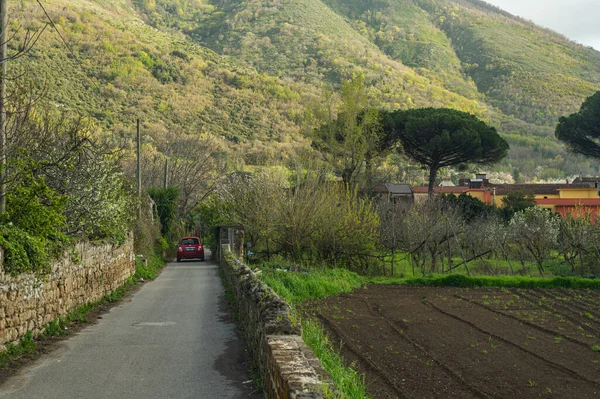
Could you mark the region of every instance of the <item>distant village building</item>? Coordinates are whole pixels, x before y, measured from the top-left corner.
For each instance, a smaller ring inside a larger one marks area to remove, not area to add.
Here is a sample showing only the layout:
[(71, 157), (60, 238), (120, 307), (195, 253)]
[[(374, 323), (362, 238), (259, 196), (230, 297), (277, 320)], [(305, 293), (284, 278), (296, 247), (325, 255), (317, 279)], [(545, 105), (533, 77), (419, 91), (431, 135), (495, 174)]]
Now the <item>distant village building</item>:
[[(448, 194), (457, 195), (466, 194), (474, 197), (489, 205), (495, 205), (499, 207), (503, 205), (502, 201), (508, 194), (519, 191), (533, 194), (536, 202), (539, 206), (557, 213), (564, 217), (570, 214), (578, 216), (589, 214), (594, 222), (600, 210), (600, 178), (594, 177), (578, 177), (571, 183), (567, 182), (560, 184), (494, 184), (489, 181), (485, 174), (477, 174), (474, 179), (461, 179), (458, 186), (442, 185), (434, 188), (434, 195)], [(428, 199), (428, 187), (422, 186), (412, 188), (415, 201), (422, 201)]]
[(377, 183), (373, 188), (373, 193), (375, 198), (381, 201), (390, 203), (410, 205), (414, 202), (414, 197), (412, 187), (407, 184)]
[(440, 184), (440, 186), (445, 187), (454, 187), (455, 185), (451, 180), (449, 177), (445, 177)]

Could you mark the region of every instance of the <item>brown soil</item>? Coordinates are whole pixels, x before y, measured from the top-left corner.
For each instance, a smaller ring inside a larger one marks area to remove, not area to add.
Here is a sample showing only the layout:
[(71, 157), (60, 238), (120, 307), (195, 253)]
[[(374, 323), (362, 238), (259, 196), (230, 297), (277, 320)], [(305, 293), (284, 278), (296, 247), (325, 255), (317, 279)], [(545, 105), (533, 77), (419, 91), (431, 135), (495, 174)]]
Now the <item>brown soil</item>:
[(600, 295), (595, 291), (573, 290), (468, 289), (392, 286), (371, 286), (351, 294), (330, 298), (318, 304), (316, 314), (334, 341), (343, 343), (342, 353), (348, 364), (353, 364), (365, 375), (370, 394), (375, 398), (531, 398), (549, 397), (572, 398), (600, 398), (600, 353), (591, 348), (600, 344)]

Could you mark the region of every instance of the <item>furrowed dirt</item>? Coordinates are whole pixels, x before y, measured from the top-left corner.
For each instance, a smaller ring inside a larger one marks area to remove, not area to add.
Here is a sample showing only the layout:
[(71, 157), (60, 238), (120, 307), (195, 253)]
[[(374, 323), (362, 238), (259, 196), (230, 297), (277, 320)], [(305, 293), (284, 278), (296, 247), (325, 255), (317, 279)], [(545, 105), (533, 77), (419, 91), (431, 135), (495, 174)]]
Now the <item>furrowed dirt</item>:
[(600, 293), (596, 291), (574, 290), (468, 289), (395, 286), (371, 286), (353, 293), (331, 298), (319, 303), (315, 312), (334, 341), (343, 343), (342, 353), (348, 364), (352, 363), (365, 374), (370, 393), (375, 398), (593, 398), (600, 398)]

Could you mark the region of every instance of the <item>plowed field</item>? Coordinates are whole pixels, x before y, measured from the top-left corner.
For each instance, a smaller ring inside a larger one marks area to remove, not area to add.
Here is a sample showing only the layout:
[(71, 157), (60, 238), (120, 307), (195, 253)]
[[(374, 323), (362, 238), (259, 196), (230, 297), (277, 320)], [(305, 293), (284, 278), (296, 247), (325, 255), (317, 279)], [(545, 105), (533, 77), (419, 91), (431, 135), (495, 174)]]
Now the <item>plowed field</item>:
[(319, 304), (317, 314), (333, 340), (344, 343), (342, 353), (347, 363), (354, 363), (365, 375), (370, 392), (374, 398), (547, 398), (600, 398), (600, 293), (596, 291), (570, 290), (470, 289), (393, 286), (371, 286), (353, 293), (327, 299)]

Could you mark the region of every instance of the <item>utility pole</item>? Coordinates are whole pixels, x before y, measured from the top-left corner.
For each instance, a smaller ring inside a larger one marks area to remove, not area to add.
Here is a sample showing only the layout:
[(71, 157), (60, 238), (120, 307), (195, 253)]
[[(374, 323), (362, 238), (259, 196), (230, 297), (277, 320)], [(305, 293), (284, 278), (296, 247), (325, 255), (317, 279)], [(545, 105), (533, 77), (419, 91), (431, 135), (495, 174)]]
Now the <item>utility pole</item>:
[(141, 173), (141, 140), (140, 125), (140, 121), (141, 120), (137, 119), (137, 129), (136, 152), (137, 156), (136, 165), (137, 189), (137, 193), (138, 197), (141, 197), (142, 184)]
[(6, 93), (7, 57), (7, 45), (8, 37), (7, 33), (8, 27), (8, 0), (0, 0), (0, 22), (1, 26), (0, 39), (0, 60), (1, 64), (0, 69), (0, 212), (6, 212), (6, 188), (7, 166), (7, 137), (6, 132), (7, 124), (6, 101), (7, 97)]
[(167, 157), (165, 160), (164, 171), (164, 175), (163, 184), (164, 182), (163, 188), (166, 189), (168, 188), (168, 178), (169, 164), (169, 160)]

